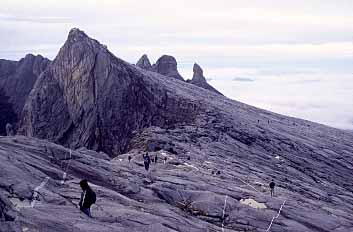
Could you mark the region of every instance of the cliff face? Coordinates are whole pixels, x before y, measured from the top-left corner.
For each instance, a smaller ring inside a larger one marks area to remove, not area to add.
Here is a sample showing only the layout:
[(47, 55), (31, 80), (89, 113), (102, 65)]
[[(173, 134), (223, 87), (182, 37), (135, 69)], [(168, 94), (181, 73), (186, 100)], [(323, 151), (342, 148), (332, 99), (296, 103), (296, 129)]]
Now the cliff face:
[(222, 95), (222, 94), (209, 84), (207, 82), (206, 78), (204, 77), (202, 68), (196, 63), (195, 63), (193, 67), (193, 77), (191, 81), (188, 81), (191, 83), (202, 88), (207, 89), (216, 93)]
[(36, 81), (40, 74), (46, 69), (50, 62), (49, 60), (39, 55), (36, 56), (29, 54), (23, 58), (19, 61), (0, 60), (0, 88), (2, 88), (7, 96), (9, 97), (9, 101), (13, 106), (15, 113), (19, 118), (26, 100)]
[(171, 94), (163, 86), (158, 84), (158, 80), (152, 78), (133, 66), (117, 58), (97, 41), (90, 38), (83, 32), (77, 29), (72, 29), (69, 34), (68, 38), (50, 67), (40, 76), (25, 106), (20, 133), (30, 136), (48, 139), (70, 147), (85, 146), (92, 149), (105, 151), (111, 155), (116, 155), (126, 151), (133, 131), (154, 125), (163, 127), (178, 122), (189, 122), (193, 120), (196, 107), (192, 104), (184, 104), (181, 97)]

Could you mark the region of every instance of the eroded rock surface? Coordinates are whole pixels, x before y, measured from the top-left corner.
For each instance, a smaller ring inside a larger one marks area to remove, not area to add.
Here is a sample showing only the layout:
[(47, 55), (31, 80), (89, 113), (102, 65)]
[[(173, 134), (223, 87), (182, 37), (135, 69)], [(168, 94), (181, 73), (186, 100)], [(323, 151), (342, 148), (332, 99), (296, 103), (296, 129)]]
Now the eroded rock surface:
[[(158, 164), (152, 163), (150, 173), (145, 171), (142, 164), (143, 150), (135, 149), (114, 159), (110, 160), (98, 153), (84, 149), (73, 150), (42, 140), (24, 137), (0, 137), (0, 231), (126, 231), (149, 231), (153, 232), (176, 231), (184, 232), (193, 231), (222, 231), (222, 222), (226, 231), (266, 231), (272, 219), (286, 200), (279, 217), (274, 220), (270, 231), (278, 232), (287, 231), (325, 231), (336, 232), (351, 231), (353, 227), (353, 197), (349, 174), (352, 170), (353, 156), (335, 153), (330, 149), (318, 151), (313, 148), (311, 156), (295, 153), (285, 155), (282, 162), (277, 161), (263, 150), (252, 146), (241, 145), (228, 134), (223, 134), (222, 141), (204, 141), (205, 137), (194, 138), (195, 133), (206, 133), (205, 128), (187, 134), (191, 127), (180, 127), (167, 131), (156, 127), (141, 135), (154, 134), (154, 138), (163, 137), (166, 142), (171, 142), (177, 152), (172, 153), (163, 149), (149, 154), (153, 157), (157, 155), (159, 159)], [(93, 189), (97, 194), (97, 202), (92, 208), (93, 220), (87, 217), (76, 208), (80, 195), (79, 181), (84, 178), (88, 179)], [(267, 186), (270, 178), (277, 178), (276, 198), (271, 198)], [(245, 199), (254, 199), (261, 207), (243, 204)], [(343, 150), (352, 152), (352, 148), (348, 144)], [(38, 190), (37, 197), (33, 198), (36, 186)], [(211, 174), (215, 170), (220, 170), (220, 174)], [(132, 162), (128, 162), (127, 156), (132, 156)], [(285, 148), (286, 144), (278, 144), (279, 147)], [(68, 175), (63, 183), (64, 172)], [(167, 164), (162, 162), (167, 156)], [(320, 160), (325, 154), (325, 161)]]
[[(0, 138), (0, 204), (1, 230), (8, 231), (71, 231), (222, 231), (222, 223), (225, 231), (266, 231), (282, 206), (281, 214), (274, 220), (270, 230), (274, 232), (293, 231), (340, 232), (353, 230), (353, 187), (352, 183), (353, 157), (353, 133), (259, 109), (227, 98), (219, 94), (182, 81), (136, 67), (117, 58), (98, 42), (77, 29), (73, 29), (58, 55), (48, 69), (41, 74), (25, 106), (25, 113), (21, 125), (22, 133), (47, 140), (17, 136)], [(78, 183), (81, 178), (88, 179), (98, 194), (97, 205), (92, 209), (95, 219), (88, 219), (75, 208), (80, 194)], [(142, 163), (142, 153), (150, 150), (150, 155), (159, 157), (159, 164), (152, 163), (150, 173), (145, 172)], [(271, 198), (267, 187), (272, 178), (276, 181), (275, 198)], [(37, 196), (39, 201), (33, 201), (33, 189), (50, 178)], [(247, 199), (252, 199), (261, 206), (256, 208), (242, 203)], [(71, 156), (68, 148), (45, 141), (53, 141), (72, 148)], [(61, 184), (65, 171), (68, 175), (67, 182)], [(128, 155), (132, 157), (131, 164), (127, 160)], [(162, 163), (167, 156), (167, 164)]]
[(19, 118), (26, 100), (36, 81), (39, 76), (47, 67), (50, 63), (50, 61), (40, 55), (35, 56), (31, 54), (25, 55), (25, 57), (18, 61), (14, 61), (4, 60), (0, 59), (0, 86), (4, 91), (6, 95), (10, 97), (9, 101), (13, 106), (13, 108), (18, 118)]
[(180, 75), (177, 69), (177, 64), (176, 60), (173, 56), (167, 55), (162, 55), (153, 66), (153, 68), (152, 70), (160, 74), (170, 77), (176, 78), (176, 79), (184, 81), (183, 77)]
[(146, 54), (144, 54), (138, 61), (136, 64), (136, 66), (137, 66), (143, 69), (148, 70), (150, 70), (148, 71), (152, 70), (152, 66)]
[(20, 133), (25, 135), (48, 139), (69, 147), (79, 147), (84, 146), (94, 150), (103, 151), (113, 156), (123, 153), (127, 149), (133, 131), (153, 125), (162, 127), (179, 122), (190, 122), (194, 120), (198, 107), (195, 102), (185, 100), (183, 93), (176, 94), (170, 86), (160, 83), (161, 79), (166, 77), (159, 74), (157, 79), (151, 72), (145, 72), (128, 63), (117, 58), (97, 41), (90, 38), (82, 31), (78, 29), (71, 29), (67, 40), (50, 66), (40, 77), (26, 104), (21, 124)]
[(206, 78), (204, 77), (202, 68), (196, 63), (195, 63), (193, 67), (193, 77), (191, 81), (190, 79), (190, 83), (191, 83), (205, 89), (207, 89), (214, 92), (222, 95), (222, 94), (209, 84), (207, 82)]

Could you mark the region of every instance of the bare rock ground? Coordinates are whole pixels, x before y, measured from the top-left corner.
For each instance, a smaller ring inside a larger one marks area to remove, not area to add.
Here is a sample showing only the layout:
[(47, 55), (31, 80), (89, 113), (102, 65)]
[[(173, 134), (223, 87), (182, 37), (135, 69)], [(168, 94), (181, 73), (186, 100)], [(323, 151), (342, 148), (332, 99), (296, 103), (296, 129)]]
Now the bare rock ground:
[[(285, 156), (263, 158), (245, 149), (242, 157), (238, 152), (226, 151), (224, 146), (219, 146), (219, 142), (213, 142), (208, 145), (201, 143), (201, 147), (180, 142), (175, 139), (184, 128), (174, 129), (164, 138), (172, 143), (173, 153), (162, 149), (148, 154), (159, 157), (157, 164), (152, 163), (150, 172), (146, 172), (142, 165), (142, 151), (137, 149), (113, 159), (102, 153), (82, 149), (71, 151), (61, 146), (41, 140), (19, 136), (0, 138), (0, 197), (1, 221), (0, 231), (193, 231), (222, 231), (222, 223), (224, 231), (348, 231), (352, 229), (353, 195), (351, 191), (351, 183), (343, 184), (345, 178), (350, 179), (349, 173), (352, 163), (352, 157), (335, 162), (327, 157), (328, 164), (321, 162), (321, 167), (312, 162), (305, 162), (302, 157), (296, 156), (292, 160)], [(93, 219), (87, 217), (76, 208), (80, 196), (79, 179), (87, 178), (99, 198), (92, 209)], [(270, 198), (267, 183), (274, 177), (278, 185), (275, 198)], [(246, 199), (251, 199), (266, 207), (258, 208), (241, 202)], [(278, 217), (273, 220), (270, 230), (267, 230), (284, 201), (285, 202)], [(154, 128), (156, 136), (165, 135), (161, 129)], [(128, 154), (133, 157), (130, 164), (127, 159)], [(64, 172), (67, 172), (66, 180), (63, 184)], [(311, 166), (306, 172), (300, 169)], [(162, 162), (167, 156), (167, 164)], [(34, 199), (34, 192), (38, 193)]]

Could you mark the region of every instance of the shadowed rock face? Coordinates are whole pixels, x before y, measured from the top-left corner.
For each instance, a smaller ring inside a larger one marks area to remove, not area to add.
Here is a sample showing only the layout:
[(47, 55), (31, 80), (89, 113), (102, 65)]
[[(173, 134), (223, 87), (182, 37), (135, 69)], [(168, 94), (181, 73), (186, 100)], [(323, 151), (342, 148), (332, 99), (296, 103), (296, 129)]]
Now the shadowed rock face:
[(39, 55), (35, 56), (30, 53), (23, 58), (19, 61), (0, 60), (0, 87), (4, 90), (6, 95), (10, 97), (9, 101), (13, 106), (14, 110), (19, 118), (26, 100), (36, 81), (40, 74), (46, 69), (50, 62), (49, 60)]
[(148, 70), (152, 70), (152, 66), (146, 54), (144, 54), (138, 61), (136, 64), (136, 66), (137, 66), (143, 69)]
[(153, 66), (153, 71), (154, 71), (160, 74), (178, 79), (184, 81), (184, 80), (177, 70), (177, 64), (176, 59), (172, 56), (166, 55), (162, 55)]
[(158, 83), (158, 79), (148, 76), (141, 70), (117, 58), (97, 41), (90, 38), (83, 32), (77, 29), (72, 29), (69, 34), (68, 38), (50, 67), (41, 75), (25, 106), (23, 120), (22, 118), (20, 133), (25, 135), (48, 139), (70, 147), (79, 147), (84, 146), (96, 150), (102, 150), (113, 156), (126, 151), (133, 131), (154, 125), (164, 127), (179, 122), (190, 122), (194, 120), (194, 116), (197, 111), (197, 106), (191, 102), (183, 102), (183, 96), (175, 95), (164, 86)]
[(201, 67), (196, 63), (195, 63), (193, 67), (193, 77), (191, 81), (189, 82), (191, 83), (205, 89), (207, 89), (214, 92), (222, 95), (222, 94), (209, 84), (207, 83), (206, 79), (203, 75), (203, 71)]

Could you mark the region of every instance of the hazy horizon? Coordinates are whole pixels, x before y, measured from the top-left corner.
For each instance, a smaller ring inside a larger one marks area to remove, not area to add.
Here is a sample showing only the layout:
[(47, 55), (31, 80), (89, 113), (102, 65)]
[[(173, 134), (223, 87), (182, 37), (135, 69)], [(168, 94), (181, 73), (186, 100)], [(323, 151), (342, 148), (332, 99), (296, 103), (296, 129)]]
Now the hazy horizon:
[(65, 40), (70, 29), (76, 26), (107, 46), (115, 55), (134, 64), (145, 52), (153, 63), (160, 55), (167, 54), (174, 55), (178, 62), (179, 71), (186, 80), (192, 77), (192, 66), (195, 61), (203, 67), (206, 78), (210, 78), (210, 83), (228, 97), (252, 105), (279, 113), (313, 121), (344, 129), (353, 129), (353, 1), (268, 1), (220, 1), (120, 1), (41, 1), (5, 0), (0, 11), (0, 58), (17, 60), (29, 53), (38, 54), (53, 59)]

